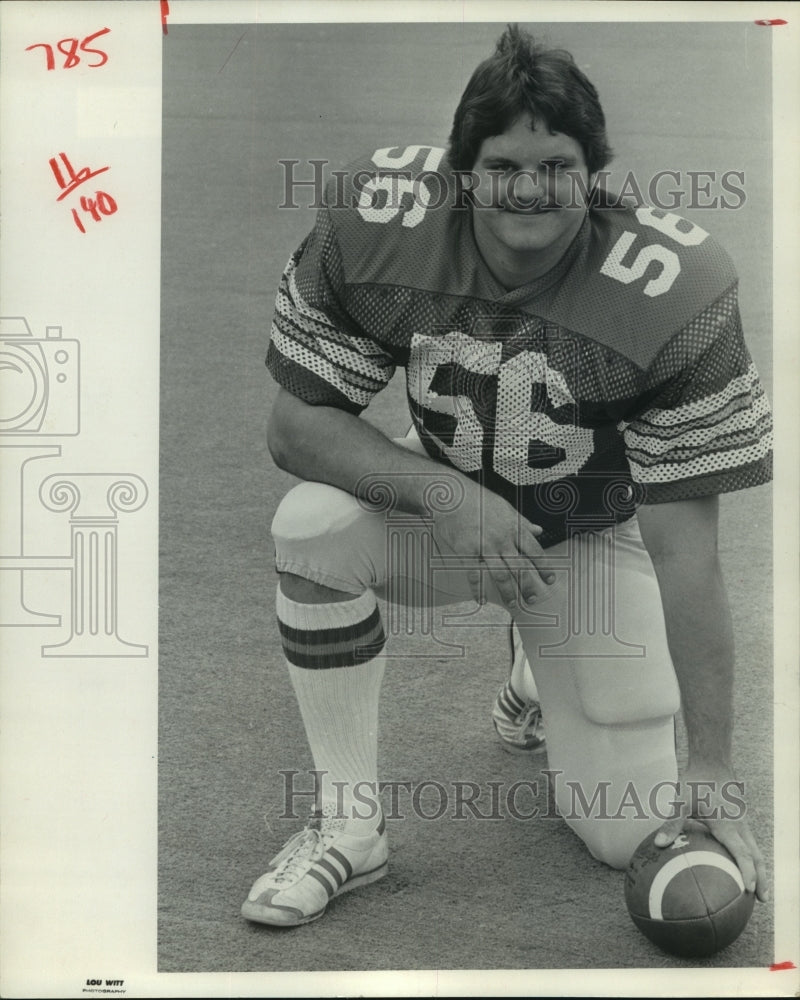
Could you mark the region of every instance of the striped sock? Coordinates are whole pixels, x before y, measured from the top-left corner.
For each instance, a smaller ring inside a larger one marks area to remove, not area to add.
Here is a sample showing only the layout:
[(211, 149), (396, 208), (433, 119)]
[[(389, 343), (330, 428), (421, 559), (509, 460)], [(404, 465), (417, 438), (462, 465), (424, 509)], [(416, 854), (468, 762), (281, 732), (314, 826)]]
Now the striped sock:
[(349, 821), (376, 826), (381, 817), (377, 796), (377, 751), (378, 703), (385, 662), (381, 652), (385, 638), (374, 592), (368, 591), (353, 600), (329, 604), (301, 604), (287, 599), (278, 587), (276, 609), (290, 677), (297, 699), (316, 770), (322, 772), (320, 805), (328, 811), (333, 803), (343, 808)]

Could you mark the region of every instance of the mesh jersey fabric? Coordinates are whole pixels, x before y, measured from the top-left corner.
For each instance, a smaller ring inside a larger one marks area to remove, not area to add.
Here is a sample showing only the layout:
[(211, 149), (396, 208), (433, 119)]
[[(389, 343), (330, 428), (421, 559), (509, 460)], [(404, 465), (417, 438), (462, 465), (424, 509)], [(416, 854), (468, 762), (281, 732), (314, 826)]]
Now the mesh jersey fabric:
[(646, 207), (591, 208), (567, 252), (553, 269), (532, 283), (509, 291), (497, 283), (478, 252), (472, 235), (470, 203), (437, 147), (412, 146), (403, 151), (377, 150), (330, 184), (313, 229), (287, 263), (278, 292), (266, 365), (279, 384), (308, 403), (360, 413), (400, 367), (405, 367), (410, 414), (427, 452), (505, 497), (527, 518), (545, 528), (542, 545), (555, 544), (574, 530), (596, 530), (631, 517), (637, 506), (727, 492), (763, 483), (771, 477), (771, 412), (743, 336), (737, 300), (737, 276), (727, 253), (701, 228), (673, 214)]

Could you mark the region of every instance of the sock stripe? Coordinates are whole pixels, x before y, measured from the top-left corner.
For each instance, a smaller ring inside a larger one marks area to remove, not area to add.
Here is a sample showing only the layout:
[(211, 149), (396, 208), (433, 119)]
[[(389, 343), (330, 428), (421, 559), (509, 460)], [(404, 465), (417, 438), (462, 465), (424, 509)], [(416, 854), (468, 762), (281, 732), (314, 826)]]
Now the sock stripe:
[(350, 636), (357, 637), (368, 633), (381, 623), (380, 613), (377, 605), (369, 616), (357, 622), (338, 626), (298, 628), (288, 624), (279, 617), (278, 622), (282, 637), (296, 643), (308, 646), (318, 644), (335, 643), (346, 640)]
[(284, 643), (284, 655), (292, 665), (305, 669), (322, 669), (354, 666), (365, 663), (377, 657), (384, 647), (385, 640), (381, 630), (380, 637), (371, 643), (364, 640), (355, 643), (351, 640), (342, 647), (325, 647), (311, 651), (303, 648), (295, 648)]
[(338, 639), (324, 643), (313, 643), (299, 642), (286, 637), (282, 636), (282, 644), (284, 648), (304, 654), (315, 654), (319, 656), (334, 655), (339, 652), (364, 645), (380, 644), (383, 639), (383, 628), (379, 622), (370, 632), (362, 633), (350, 633)]
[(314, 669), (350, 666), (366, 662), (379, 655), (385, 643), (385, 636), (379, 611), (376, 606), (372, 613), (362, 622), (337, 628), (311, 629), (298, 629), (286, 624), (279, 619), (279, 629), (286, 659), (296, 666), (308, 669)]

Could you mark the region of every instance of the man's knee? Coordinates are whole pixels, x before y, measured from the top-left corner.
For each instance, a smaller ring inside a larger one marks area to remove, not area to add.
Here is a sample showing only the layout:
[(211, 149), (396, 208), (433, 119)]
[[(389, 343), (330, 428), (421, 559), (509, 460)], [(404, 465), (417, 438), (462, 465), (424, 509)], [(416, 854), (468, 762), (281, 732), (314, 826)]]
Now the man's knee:
[(579, 826), (570, 824), (586, 846), (594, 858), (615, 869), (626, 869), (633, 854), (643, 839), (660, 826), (662, 821), (653, 817), (648, 820), (633, 818), (626, 819), (599, 819), (582, 821)]
[(289, 491), (280, 503), (272, 522), (272, 532), (276, 553), (276, 567), (281, 576), (281, 589), (287, 598), (304, 603), (323, 603), (349, 599), (375, 584), (386, 554), (382, 518), (378, 524), (374, 515), (364, 509), (355, 497), (344, 491), (326, 484), (302, 482)]
[(303, 541), (325, 535), (347, 526), (365, 513), (355, 498), (344, 491), (326, 484), (305, 481), (292, 488), (281, 501), (272, 521), (272, 534), (276, 541)]

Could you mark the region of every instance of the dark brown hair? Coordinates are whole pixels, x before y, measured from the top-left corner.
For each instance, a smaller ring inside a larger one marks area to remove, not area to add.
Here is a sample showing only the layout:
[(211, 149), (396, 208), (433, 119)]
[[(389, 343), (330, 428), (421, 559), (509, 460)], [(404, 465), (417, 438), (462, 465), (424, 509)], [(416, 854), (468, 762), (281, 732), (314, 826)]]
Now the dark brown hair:
[(481, 145), (486, 138), (502, 134), (522, 114), (529, 113), (545, 123), (551, 132), (559, 132), (571, 137), (581, 145), (590, 175), (603, 168), (613, 156), (606, 137), (605, 119), (596, 89), (578, 67), (569, 52), (545, 47), (516, 25), (509, 25), (498, 41), (494, 54), (476, 68), (462, 96), (454, 117), (448, 151), (449, 164), (457, 171), (468, 171), (473, 168)]

